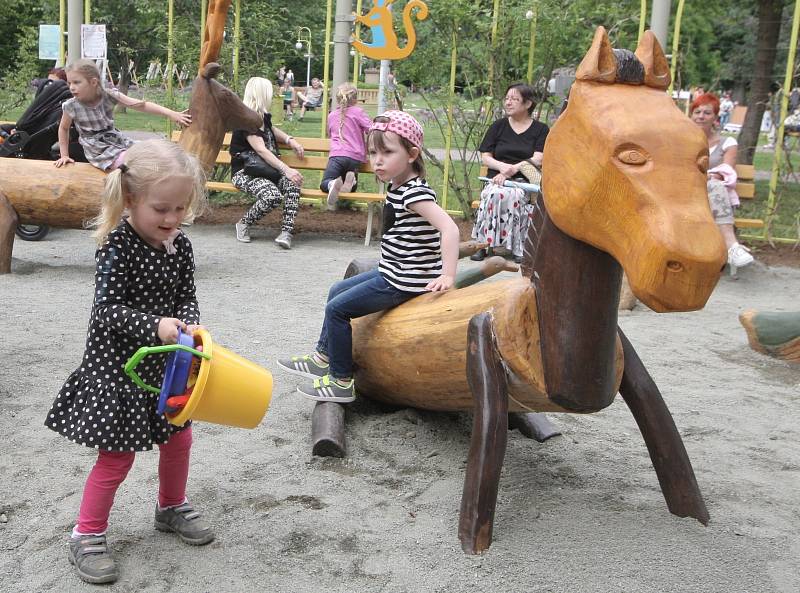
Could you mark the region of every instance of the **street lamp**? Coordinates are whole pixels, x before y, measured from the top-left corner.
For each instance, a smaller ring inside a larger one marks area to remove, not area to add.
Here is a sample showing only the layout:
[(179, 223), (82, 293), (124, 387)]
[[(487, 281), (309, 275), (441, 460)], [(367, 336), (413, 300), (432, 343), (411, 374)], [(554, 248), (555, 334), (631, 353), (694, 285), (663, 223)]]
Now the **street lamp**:
[(531, 21), (530, 37), (530, 41), (528, 58), (527, 81), (530, 86), (532, 84), (533, 72), (533, 58), (535, 46), (536, 29), (538, 12), (537, 3), (534, 1), (532, 10), (528, 10), (525, 15), (526, 19)]
[(307, 58), (307, 87), (310, 87), (310, 69), (312, 53), (311, 50), (311, 35), (309, 27), (298, 27), (297, 38), (295, 45), (297, 50), (302, 50), (304, 42), (307, 47), (307, 53), (305, 57)]

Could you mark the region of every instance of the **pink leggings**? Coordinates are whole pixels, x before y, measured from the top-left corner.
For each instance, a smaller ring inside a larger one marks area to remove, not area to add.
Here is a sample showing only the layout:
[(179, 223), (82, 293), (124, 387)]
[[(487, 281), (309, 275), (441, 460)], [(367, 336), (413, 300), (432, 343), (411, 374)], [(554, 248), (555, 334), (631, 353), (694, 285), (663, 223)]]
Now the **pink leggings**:
[[(100, 450), (96, 462), (87, 479), (82, 498), (77, 525), (77, 531), (83, 534), (100, 534), (106, 532), (109, 516), (117, 489), (124, 480), (133, 464), (135, 456), (135, 452), (116, 452)], [(192, 441), (192, 432), (190, 427), (180, 432), (173, 433), (167, 443), (159, 445), (160, 452), (159, 463), (159, 489), (158, 504), (162, 507), (175, 506), (184, 502), (186, 485), (188, 477), (190, 452)]]

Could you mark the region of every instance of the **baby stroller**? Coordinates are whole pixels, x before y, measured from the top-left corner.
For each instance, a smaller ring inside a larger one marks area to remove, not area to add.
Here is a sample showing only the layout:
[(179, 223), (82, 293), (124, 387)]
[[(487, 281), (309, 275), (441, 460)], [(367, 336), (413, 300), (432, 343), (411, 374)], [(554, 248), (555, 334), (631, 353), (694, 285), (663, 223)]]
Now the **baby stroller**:
[[(5, 124), (0, 132), (3, 141), (0, 145), (0, 157), (48, 160), (58, 160), (58, 129), (62, 114), (61, 104), (72, 96), (67, 83), (61, 80), (54, 80), (41, 88), (31, 104), (14, 126)], [(40, 240), (50, 231), (47, 225), (19, 225), (16, 231), (17, 236), (24, 240)], [(73, 127), (70, 131), (70, 157), (77, 161), (87, 161), (78, 140), (77, 133)]]

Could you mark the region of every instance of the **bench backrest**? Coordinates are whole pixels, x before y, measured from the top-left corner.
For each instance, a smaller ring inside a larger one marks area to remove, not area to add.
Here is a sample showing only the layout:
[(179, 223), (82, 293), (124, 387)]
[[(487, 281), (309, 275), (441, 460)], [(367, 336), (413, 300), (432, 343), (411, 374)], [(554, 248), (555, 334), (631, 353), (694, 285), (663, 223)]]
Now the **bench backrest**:
[[(738, 176), (736, 191), (740, 198), (745, 199), (751, 199), (755, 197), (755, 182), (754, 184), (755, 169), (754, 165), (741, 164), (737, 164), (735, 168)], [(482, 165), (479, 170), (479, 176), (487, 176), (488, 171), (488, 167)]]

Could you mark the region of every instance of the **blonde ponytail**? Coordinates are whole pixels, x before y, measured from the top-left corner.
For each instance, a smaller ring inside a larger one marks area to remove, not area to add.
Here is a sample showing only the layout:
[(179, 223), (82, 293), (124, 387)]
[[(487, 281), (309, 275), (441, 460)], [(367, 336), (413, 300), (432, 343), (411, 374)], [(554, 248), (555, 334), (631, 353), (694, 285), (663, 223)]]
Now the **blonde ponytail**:
[(347, 108), (356, 104), (358, 95), (357, 94), (357, 88), (351, 83), (345, 82), (340, 85), (337, 90), (337, 102), (339, 109), (339, 128), (338, 130), (339, 140), (342, 141), (342, 132)]
[(192, 179), (192, 188), (188, 198), (185, 221), (190, 222), (204, 210), (206, 202), (206, 176), (197, 158), (187, 153), (177, 144), (161, 139), (137, 142), (127, 150), (124, 166), (109, 173), (105, 181), (100, 214), (88, 224), (96, 228), (93, 234), (98, 244), (102, 244), (109, 233), (118, 225), (126, 207), (126, 200), (135, 200), (147, 194), (151, 187), (170, 177), (186, 177)]

